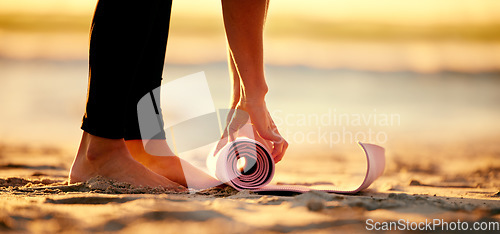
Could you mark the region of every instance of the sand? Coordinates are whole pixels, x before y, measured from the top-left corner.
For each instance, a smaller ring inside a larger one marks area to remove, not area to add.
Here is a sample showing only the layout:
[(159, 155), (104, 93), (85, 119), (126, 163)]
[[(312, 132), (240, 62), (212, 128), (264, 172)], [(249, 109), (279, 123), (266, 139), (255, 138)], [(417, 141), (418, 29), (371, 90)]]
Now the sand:
[[(260, 194), (245, 190), (241, 191), (225, 186), (187, 193), (176, 193), (164, 189), (137, 187), (96, 177), (87, 182), (68, 185), (66, 178), (71, 161), (72, 153), (52, 147), (32, 147), (20, 145), (0, 145), (0, 232), (115, 232), (134, 233), (138, 232), (187, 233), (308, 233), (363, 232), (371, 228), (383, 228), (383, 222), (410, 222), (397, 228), (411, 228), (419, 222), (464, 222), (472, 229), (475, 221), (497, 226), (500, 221), (500, 167), (491, 163), (486, 167), (453, 173), (437, 166), (432, 167), (409, 160), (403, 162), (389, 158), (386, 173), (367, 190), (353, 195), (330, 194), (316, 191), (303, 194), (289, 193), (274, 194), (270, 193)], [(296, 184), (311, 184), (311, 182), (296, 180)], [(446, 227), (437, 225), (433, 231)], [(453, 168), (459, 168), (459, 162), (448, 162), (457, 164)], [(282, 184), (291, 184), (286, 181), (276, 181)], [(373, 226), (375, 222), (379, 222), (380, 226)], [(315, 181), (320, 184), (328, 182)]]

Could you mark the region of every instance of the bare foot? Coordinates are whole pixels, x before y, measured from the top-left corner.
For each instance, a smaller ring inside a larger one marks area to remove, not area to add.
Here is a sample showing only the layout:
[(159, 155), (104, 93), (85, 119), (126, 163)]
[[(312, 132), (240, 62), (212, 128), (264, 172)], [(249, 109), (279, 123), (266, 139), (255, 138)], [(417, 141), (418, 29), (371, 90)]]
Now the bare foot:
[[(204, 189), (216, 186), (221, 184), (221, 182), (197, 168), (188, 162), (179, 158), (180, 157), (175, 156), (168, 146), (165, 140), (148, 140), (148, 152), (145, 151), (142, 140), (127, 140), (125, 142), (129, 151), (135, 159), (153, 171), (169, 179), (186, 187), (197, 189)], [(155, 156), (148, 153), (153, 153), (156, 155), (164, 155), (162, 156)]]
[(134, 160), (127, 148), (123, 139), (110, 139), (98, 137), (84, 132), (82, 138), (81, 144), (72, 166), (69, 177), (69, 183), (84, 182), (93, 177), (99, 175), (106, 178), (122, 182), (126, 182), (136, 186), (143, 186), (156, 187), (160, 186), (177, 191), (185, 191), (186, 189), (176, 183), (169, 180), (162, 176), (155, 173), (144, 166), (140, 163)]

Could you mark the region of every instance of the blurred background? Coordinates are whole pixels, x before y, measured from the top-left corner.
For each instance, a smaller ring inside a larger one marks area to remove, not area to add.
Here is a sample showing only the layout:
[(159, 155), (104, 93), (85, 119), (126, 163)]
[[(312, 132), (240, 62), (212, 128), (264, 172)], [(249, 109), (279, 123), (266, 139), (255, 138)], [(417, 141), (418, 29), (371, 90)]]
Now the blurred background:
[[(265, 32), (265, 62), (270, 91), (267, 99), (268, 105), (282, 133), (291, 144), (285, 165), (296, 163), (311, 163), (311, 173), (318, 173), (317, 158), (336, 158), (323, 165), (328, 170), (332, 164), (347, 160), (343, 153), (343, 146), (348, 154), (359, 155), (358, 149), (350, 149), (357, 140), (379, 144), (386, 147), (393, 170), (435, 170), (435, 162), (455, 160), (467, 168), (472, 161), (482, 165), (498, 164), (500, 156), (499, 142), (500, 116), (500, 1), (494, 0), (356, 0), (346, 1), (328, 0), (272, 0), (270, 6)], [(0, 141), (3, 144), (53, 145), (74, 152), (79, 144), (81, 118), (84, 111), (88, 70), (87, 64), (89, 27), (96, 1), (64, 0), (4, 0), (0, 4)], [(204, 70), (217, 108), (227, 108), (230, 93), (227, 70), (225, 37), (219, 1), (196, 0), (186, 1), (176, 0), (174, 4), (164, 76), (164, 82)], [(304, 161), (304, 155), (313, 156), (314, 160)], [(445, 165), (437, 170), (446, 171)]]

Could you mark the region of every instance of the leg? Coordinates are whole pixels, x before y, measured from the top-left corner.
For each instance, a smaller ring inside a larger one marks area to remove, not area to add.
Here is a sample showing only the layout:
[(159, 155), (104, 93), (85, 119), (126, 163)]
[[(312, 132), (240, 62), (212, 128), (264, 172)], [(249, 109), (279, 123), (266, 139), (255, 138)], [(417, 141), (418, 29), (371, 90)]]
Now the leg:
[[(184, 186), (199, 189), (217, 186), (220, 182), (187, 162), (177, 157), (171, 150), (165, 140), (165, 136), (163, 132), (156, 136), (155, 139), (143, 139), (140, 132), (137, 110), (137, 104), (142, 97), (161, 85), (161, 78), (163, 70), (169, 28), (170, 12), (166, 13), (155, 15), (152, 27), (156, 29), (149, 32), (147, 41), (144, 42), (144, 47), (136, 69), (137, 73), (136, 78), (133, 82), (134, 91), (129, 94), (126, 108), (125, 135), (125, 143), (133, 158), (154, 172)], [(144, 144), (143, 140), (148, 140), (148, 151), (144, 150)], [(171, 2), (167, 1), (162, 1), (166, 6), (170, 7)], [(148, 152), (154, 152), (153, 156)], [(158, 107), (162, 105), (157, 103)]]
[(126, 146), (123, 138), (126, 131), (124, 124), (126, 120), (125, 115), (127, 95), (133, 91), (133, 82), (136, 77), (139, 58), (143, 55), (145, 40), (152, 30), (151, 26), (155, 15), (162, 14), (165, 9), (160, 7), (163, 0), (147, 1), (142, 4), (137, 4), (132, 1), (123, 1), (118, 4), (103, 0), (97, 5), (92, 25), (89, 62), (90, 67), (89, 88), (87, 106), (82, 126), (83, 133), (80, 147), (71, 169), (69, 179), (71, 183), (85, 181), (94, 176), (99, 175), (112, 179), (131, 183), (135, 185), (160, 186), (178, 188), (177, 184), (151, 171), (132, 158)]

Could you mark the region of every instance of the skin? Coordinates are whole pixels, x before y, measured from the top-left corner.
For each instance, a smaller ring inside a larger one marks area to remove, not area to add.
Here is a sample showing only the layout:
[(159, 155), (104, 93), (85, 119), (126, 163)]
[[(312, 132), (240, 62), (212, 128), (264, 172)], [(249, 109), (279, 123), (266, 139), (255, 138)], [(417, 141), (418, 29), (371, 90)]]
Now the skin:
[(99, 175), (109, 179), (129, 183), (138, 186), (158, 187), (159, 186), (177, 191), (185, 191), (186, 189), (178, 184), (152, 171), (134, 159), (128, 150), (123, 139), (109, 139), (96, 136), (84, 132), (82, 136), (81, 144), (70, 171), (69, 179), (69, 183), (83, 182), (95, 176)]
[[(238, 130), (245, 125), (251, 123), (257, 140), (264, 142), (272, 149), (272, 154), (276, 162), (281, 160), (287, 148), (288, 144), (279, 133), (268, 111), (265, 100), (268, 89), (265, 79), (263, 57), (263, 28), (267, 12), (268, 0), (222, 0), (223, 15), (228, 45), (229, 63), (232, 86), (232, 95), (230, 106), (234, 110), (228, 117), (229, 123), (221, 140), (218, 145), (223, 146), (230, 140), (238, 136)], [(175, 156), (164, 140), (152, 140), (152, 147), (155, 155), (170, 155), (168, 156), (154, 156), (144, 150), (143, 140), (106, 139), (83, 132), (81, 144), (72, 166), (69, 177), (70, 183), (81, 182), (85, 181), (96, 175), (133, 184), (154, 187), (161, 186), (179, 191), (184, 191), (186, 187), (200, 189), (217, 186), (220, 182), (187, 162)]]
[[(185, 187), (196, 189), (204, 189), (216, 186), (221, 184), (221, 182), (184, 160), (176, 156), (170, 149), (165, 140), (151, 140), (154, 142), (148, 142), (148, 152), (144, 149), (143, 140), (129, 140), (125, 142), (128, 149), (131, 153), (134, 159), (136, 160), (158, 174), (167, 178)], [(154, 152), (155, 155), (149, 154)]]
[[(226, 128), (222, 142), (225, 143), (227, 139), (232, 140), (237, 136), (238, 129), (247, 124), (246, 115), (250, 118), (251, 123), (261, 138), (272, 143), (273, 147), (272, 152), (275, 162), (279, 162), (283, 157), (288, 146), (287, 142), (280, 134), (268, 111), (265, 100), (265, 96), (268, 90), (264, 72), (263, 51), (263, 29), (268, 10), (269, 1), (265, 0), (222, 0), (222, 6), (224, 22), (228, 44), (229, 64), (230, 71), (233, 88), (232, 90), (231, 109), (235, 110), (228, 117), (229, 124)], [(219, 148), (223, 144), (219, 143)]]

